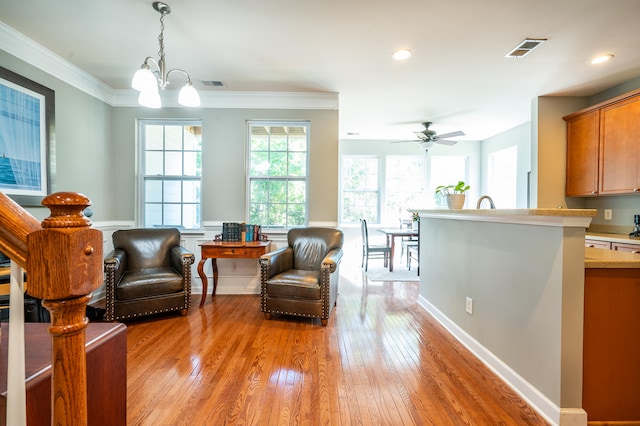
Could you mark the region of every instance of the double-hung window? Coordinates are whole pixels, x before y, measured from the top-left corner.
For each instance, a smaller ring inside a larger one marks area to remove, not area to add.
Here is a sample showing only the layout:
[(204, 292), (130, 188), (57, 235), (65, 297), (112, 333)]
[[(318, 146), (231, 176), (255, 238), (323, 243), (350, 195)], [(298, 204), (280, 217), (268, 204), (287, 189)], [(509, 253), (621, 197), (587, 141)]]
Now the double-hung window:
[(248, 121), (248, 180), (247, 184), (249, 223), (258, 224), (265, 228), (288, 228), (305, 226), (307, 222), (308, 176), (308, 161), (309, 133), (310, 127), (308, 122), (260, 121)]
[(140, 198), (140, 223), (145, 227), (175, 227), (183, 229), (199, 229), (201, 225), (202, 140), (202, 125), (200, 120), (145, 120), (138, 120), (138, 134), (141, 152), (140, 158)]
[(434, 203), (436, 207), (446, 207), (447, 203), (444, 197), (435, 194), (435, 189), (437, 186), (455, 184), (459, 181), (468, 181), (469, 169), (469, 157), (456, 155), (450, 156), (434, 156), (431, 157), (431, 174), (430, 179), (431, 185), (430, 192), (434, 197)]
[(370, 223), (380, 223), (380, 158), (376, 156), (343, 156), (341, 168), (341, 216), (340, 221), (343, 223), (358, 223), (361, 218), (366, 220)]

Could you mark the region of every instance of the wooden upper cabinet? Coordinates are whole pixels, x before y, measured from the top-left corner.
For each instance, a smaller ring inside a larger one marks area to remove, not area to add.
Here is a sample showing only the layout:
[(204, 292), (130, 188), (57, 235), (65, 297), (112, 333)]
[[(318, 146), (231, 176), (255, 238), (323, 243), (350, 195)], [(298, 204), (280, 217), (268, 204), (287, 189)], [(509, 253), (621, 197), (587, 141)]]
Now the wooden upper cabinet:
[(600, 184), (600, 194), (610, 194), (636, 192), (640, 191), (640, 176), (638, 166), (640, 158), (640, 97), (635, 97), (601, 109), (601, 113)]
[(595, 110), (581, 114), (565, 117), (567, 124), (567, 151), (566, 174), (566, 196), (575, 196), (596, 195), (598, 190), (598, 167), (599, 145), (599, 111)]
[(615, 194), (640, 193), (640, 89), (639, 89), (563, 117), (567, 124), (566, 196), (585, 196), (601, 194)]

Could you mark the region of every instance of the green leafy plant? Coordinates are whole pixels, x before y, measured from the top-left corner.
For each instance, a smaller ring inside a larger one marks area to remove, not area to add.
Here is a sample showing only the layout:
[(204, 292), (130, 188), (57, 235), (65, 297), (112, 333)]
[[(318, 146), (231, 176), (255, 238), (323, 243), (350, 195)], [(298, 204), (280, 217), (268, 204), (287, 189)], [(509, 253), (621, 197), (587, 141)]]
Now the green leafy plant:
[(471, 188), (469, 185), (465, 185), (465, 181), (458, 181), (457, 185), (443, 185), (436, 187), (436, 194), (440, 194), (444, 197), (451, 194), (462, 194)]
[(420, 217), (418, 212), (412, 212), (412, 219), (414, 222), (418, 222), (420, 221)]

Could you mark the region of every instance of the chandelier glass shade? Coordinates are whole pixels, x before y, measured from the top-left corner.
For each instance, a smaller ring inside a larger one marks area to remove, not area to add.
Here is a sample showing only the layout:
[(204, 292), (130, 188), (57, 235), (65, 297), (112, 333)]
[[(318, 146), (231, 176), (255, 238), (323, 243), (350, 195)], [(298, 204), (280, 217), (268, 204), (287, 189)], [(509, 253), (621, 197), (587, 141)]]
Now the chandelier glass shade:
[[(147, 57), (139, 69), (134, 75), (132, 81), (132, 87), (139, 92), (138, 103), (143, 106), (151, 108), (160, 108), (162, 104), (159, 92), (160, 89), (164, 90), (169, 83), (168, 79), (171, 74), (178, 72), (184, 74), (187, 80), (179, 92), (178, 103), (184, 106), (193, 107), (200, 107), (200, 99), (198, 93), (193, 86), (189, 74), (185, 71), (181, 69), (173, 69), (166, 72), (166, 66), (164, 48), (164, 16), (170, 13), (171, 9), (167, 4), (160, 2), (153, 2), (154, 9), (160, 13), (161, 32), (158, 38), (160, 47), (159, 54), (160, 58), (156, 61), (153, 57)], [(157, 71), (152, 71), (150, 64), (154, 65)]]

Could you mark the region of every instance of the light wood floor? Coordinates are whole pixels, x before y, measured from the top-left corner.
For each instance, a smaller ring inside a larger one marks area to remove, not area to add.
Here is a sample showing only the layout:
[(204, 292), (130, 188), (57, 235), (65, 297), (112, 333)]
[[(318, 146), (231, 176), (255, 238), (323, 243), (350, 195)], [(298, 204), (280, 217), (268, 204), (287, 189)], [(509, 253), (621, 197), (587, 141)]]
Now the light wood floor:
[(371, 282), (362, 276), (358, 260), (342, 264), (338, 304), (325, 328), (316, 320), (276, 316), (268, 322), (260, 311), (259, 296), (216, 296), (199, 309), (199, 296), (194, 296), (194, 303), (187, 316), (171, 315), (128, 324), (128, 425), (530, 425), (544, 425), (545, 421), (456, 341), (427, 313), (417, 305), (418, 282)]

